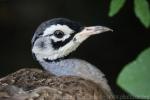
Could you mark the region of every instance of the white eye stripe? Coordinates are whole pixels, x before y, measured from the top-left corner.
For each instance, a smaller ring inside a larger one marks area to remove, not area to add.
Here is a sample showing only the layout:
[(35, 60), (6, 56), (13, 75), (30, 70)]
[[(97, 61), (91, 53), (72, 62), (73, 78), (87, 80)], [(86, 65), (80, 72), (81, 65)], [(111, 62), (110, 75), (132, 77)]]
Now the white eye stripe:
[(71, 34), (75, 32), (66, 25), (62, 25), (58, 24), (57, 25), (53, 25), (49, 27), (43, 32), (43, 36), (45, 36), (53, 34), (56, 30), (60, 30), (64, 32), (64, 34)]
[(54, 42), (60, 41), (64, 41), (71, 36), (69, 35), (71, 34), (68, 34), (66, 35), (62, 38), (58, 38), (54, 36), (49, 37), (54, 40)]

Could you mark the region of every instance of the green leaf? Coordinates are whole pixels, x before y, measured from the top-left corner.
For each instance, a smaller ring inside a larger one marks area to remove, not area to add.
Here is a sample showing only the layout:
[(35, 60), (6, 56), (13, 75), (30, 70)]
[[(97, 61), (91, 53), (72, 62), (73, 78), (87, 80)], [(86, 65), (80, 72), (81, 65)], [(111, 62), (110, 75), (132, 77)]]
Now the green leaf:
[(147, 0), (134, 0), (134, 10), (136, 15), (140, 20), (143, 24), (144, 26), (148, 28), (150, 25), (150, 12), (149, 5)]
[(122, 8), (125, 3), (126, 0), (111, 0), (109, 12), (109, 16), (111, 17), (118, 13), (121, 8)]
[(136, 60), (125, 66), (123, 70), (121, 72), (117, 80), (117, 84), (123, 89), (132, 95), (136, 97), (143, 98), (145, 99), (148, 98), (150, 99), (150, 48), (149, 48), (143, 52), (138, 56)]

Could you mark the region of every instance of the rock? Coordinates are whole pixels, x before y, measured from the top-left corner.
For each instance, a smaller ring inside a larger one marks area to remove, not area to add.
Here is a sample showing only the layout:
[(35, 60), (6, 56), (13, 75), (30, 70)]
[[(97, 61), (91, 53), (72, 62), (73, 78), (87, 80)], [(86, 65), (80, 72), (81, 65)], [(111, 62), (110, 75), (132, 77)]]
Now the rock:
[(0, 100), (114, 100), (113, 95), (103, 90), (100, 86), (95, 83), (94, 83), (91, 81), (83, 79), (79, 77), (71, 76), (64, 76), (58, 77), (51, 74), (45, 71), (43, 71), (39, 69), (32, 69), (26, 68), (18, 71), (0, 79)]

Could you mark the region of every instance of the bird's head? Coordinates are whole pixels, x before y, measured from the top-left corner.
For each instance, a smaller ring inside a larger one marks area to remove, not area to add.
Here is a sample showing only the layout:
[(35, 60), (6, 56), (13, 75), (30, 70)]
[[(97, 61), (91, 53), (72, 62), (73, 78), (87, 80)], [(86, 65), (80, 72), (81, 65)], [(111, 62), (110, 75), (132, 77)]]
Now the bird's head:
[(37, 60), (40, 61), (53, 61), (58, 59), (63, 58), (68, 55), (73, 51), (85, 40), (89, 37), (96, 34), (102, 33), (108, 31), (112, 31), (111, 29), (103, 26), (94, 26), (86, 27), (76, 22), (72, 21), (68, 19), (60, 18), (54, 18), (56, 19), (49, 20), (41, 24), (37, 29), (32, 39), (32, 52)]

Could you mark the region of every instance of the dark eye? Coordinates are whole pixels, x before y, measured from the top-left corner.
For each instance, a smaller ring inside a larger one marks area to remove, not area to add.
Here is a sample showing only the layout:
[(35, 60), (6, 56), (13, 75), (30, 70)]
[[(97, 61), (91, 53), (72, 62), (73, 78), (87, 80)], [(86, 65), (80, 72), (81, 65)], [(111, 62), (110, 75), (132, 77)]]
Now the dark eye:
[(60, 31), (61, 30), (57, 30), (54, 32), (54, 36), (58, 38), (62, 38), (64, 36), (64, 32)]

